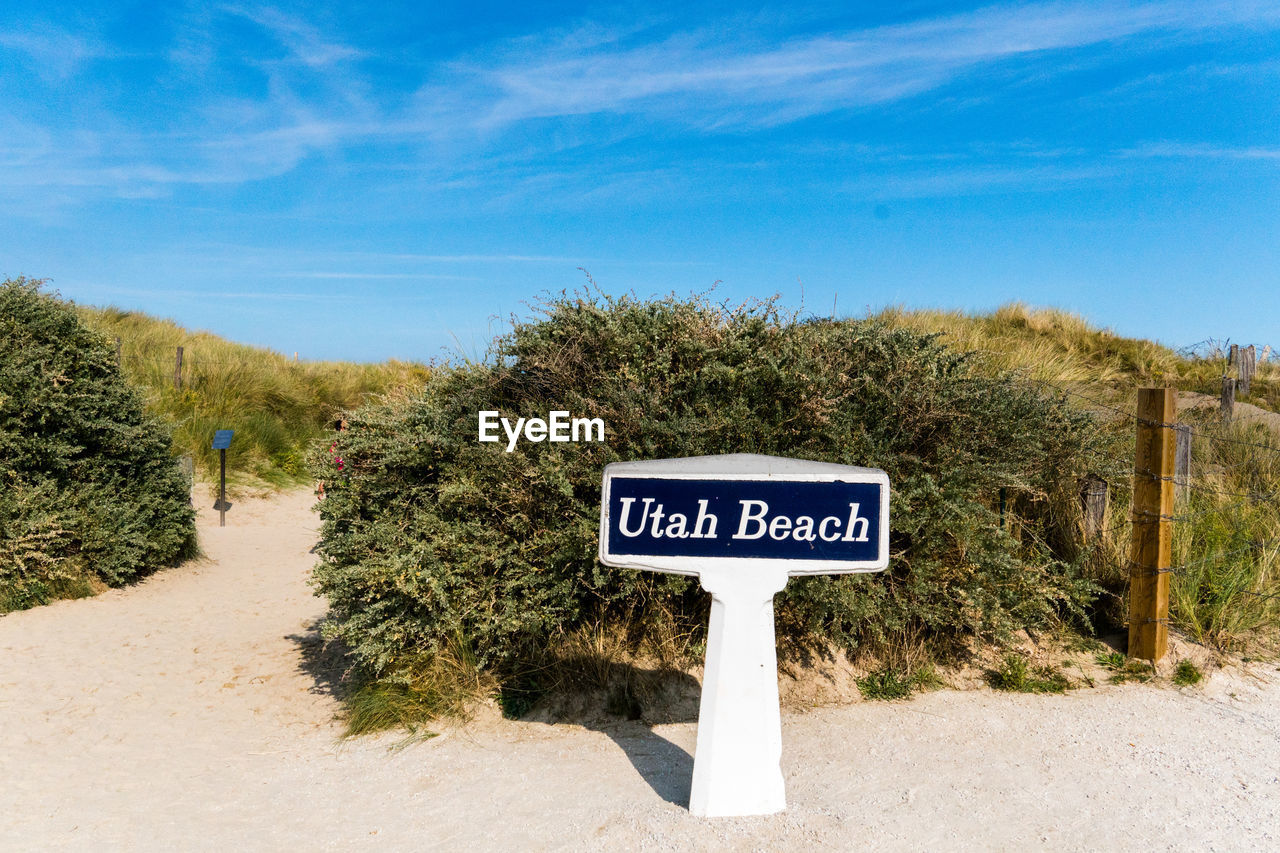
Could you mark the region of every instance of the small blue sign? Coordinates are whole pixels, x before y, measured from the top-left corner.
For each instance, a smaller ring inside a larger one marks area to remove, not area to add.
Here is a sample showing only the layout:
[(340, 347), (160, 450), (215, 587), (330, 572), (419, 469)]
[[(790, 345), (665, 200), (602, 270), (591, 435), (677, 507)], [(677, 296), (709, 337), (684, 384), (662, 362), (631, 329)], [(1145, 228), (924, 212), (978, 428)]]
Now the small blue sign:
[(212, 445), (212, 449), (219, 450), (224, 450), (229, 449), (233, 435), (233, 430), (216, 430)]

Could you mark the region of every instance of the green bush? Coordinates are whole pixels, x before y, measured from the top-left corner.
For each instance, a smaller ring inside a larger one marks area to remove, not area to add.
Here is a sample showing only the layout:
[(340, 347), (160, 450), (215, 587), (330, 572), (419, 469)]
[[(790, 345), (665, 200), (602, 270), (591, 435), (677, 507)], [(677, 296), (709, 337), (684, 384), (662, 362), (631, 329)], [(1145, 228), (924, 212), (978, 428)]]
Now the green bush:
[[(622, 624), (636, 648), (656, 633), (705, 625), (707, 599), (691, 578), (603, 567), (596, 558), (602, 468), (612, 461), (750, 452), (884, 468), (891, 480), (891, 565), (883, 574), (793, 579), (778, 599), (778, 630), (786, 652), (817, 642), (869, 647), (915, 642), (953, 650), (973, 636), (992, 637), (1081, 614), (1096, 590), (1079, 573), (1077, 478), (1088, 472), (1109, 473), (1092, 419), (1005, 376), (980, 376), (966, 355), (949, 350), (934, 337), (872, 321), (795, 321), (766, 304), (729, 309), (698, 301), (562, 297), (497, 341), (488, 361), (435, 372), (420, 397), (355, 411), (349, 428), (312, 458), (313, 475), (329, 484), (315, 585), (330, 601), (327, 632), (344, 640), (370, 675), (395, 680), (412, 661), (463, 642), (482, 668), (512, 679), (568, 634), (587, 625)], [(522, 443), (514, 450), (477, 440), (477, 412), (490, 408), (509, 418), (543, 416), (555, 408), (606, 421), (605, 443)]]
[(81, 325), (70, 307), (40, 290), (39, 282), (21, 279), (0, 283), (0, 612), (41, 604), (53, 598), (86, 594), (98, 583), (118, 586), (194, 550), (194, 528), (186, 482), (170, 454), (168, 432), (143, 414), (141, 401), (122, 379), (111, 346)]

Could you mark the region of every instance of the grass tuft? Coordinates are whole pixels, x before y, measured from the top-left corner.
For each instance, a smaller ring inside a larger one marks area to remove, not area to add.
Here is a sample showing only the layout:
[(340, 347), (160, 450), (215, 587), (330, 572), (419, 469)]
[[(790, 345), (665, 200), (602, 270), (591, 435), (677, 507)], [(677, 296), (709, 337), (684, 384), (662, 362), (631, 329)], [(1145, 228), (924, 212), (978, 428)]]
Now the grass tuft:
[(909, 698), (913, 693), (939, 689), (945, 686), (944, 680), (940, 677), (932, 664), (921, 664), (910, 671), (890, 665), (871, 672), (866, 676), (856, 680), (860, 693), (865, 700), (895, 700)]
[(1031, 667), (1023, 656), (1016, 653), (1007, 653), (999, 667), (987, 670), (987, 682), (995, 689), (1012, 692), (1029, 693), (1063, 693), (1072, 686), (1067, 676), (1056, 667), (1046, 666)]
[(898, 670), (888, 667), (869, 673), (866, 677), (857, 679), (858, 688), (863, 698), (871, 700), (896, 700), (908, 698), (914, 692), (915, 686), (910, 676)]
[(1155, 675), (1155, 669), (1150, 663), (1136, 659), (1126, 657), (1123, 653), (1117, 651), (1097, 654), (1095, 660), (1099, 665), (1111, 673), (1109, 681), (1116, 684), (1131, 682), (1145, 683), (1151, 680)]
[(494, 693), (497, 687), (492, 678), (479, 670), (463, 642), (455, 642), (449, 648), (418, 657), (389, 675), (363, 683), (346, 698), (346, 736), (350, 737), (400, 728), (417, 737), (434, 737), (424, 724), (442, 719), (466, 720), (475, 703)]
[(1203, 673), (1195, 664), (1188, 660), (1181, 660), (1177, 666), (1173, 678), (1174, 685), (1183, 686), (1192, 686), (1201, 682), (1203, 678)]

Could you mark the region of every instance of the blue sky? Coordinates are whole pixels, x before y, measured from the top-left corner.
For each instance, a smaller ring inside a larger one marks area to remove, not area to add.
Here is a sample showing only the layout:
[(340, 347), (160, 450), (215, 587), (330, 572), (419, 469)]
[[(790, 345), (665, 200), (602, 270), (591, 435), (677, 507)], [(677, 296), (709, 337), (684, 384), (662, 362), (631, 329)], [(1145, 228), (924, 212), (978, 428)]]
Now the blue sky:
[(617, 6), (567, 3), (342, 4), (10, 3), (0, 8), (0, 276), (48, 277), (66, 298), (150, 312), (305, 358), (414, 359), (482, 354), (488, 339), (542, 294), (581, 287), (584, 267), (605, 291), (647, 294), (706, 292), (731, 301), (774, 295), (808, 313), (858, 315), (888, 305), (984, 310), (1012, 300), (1068, 308), (1117, 331), (1183, 345), (1209, 338), (1280, 344), (1280, 4), (1268, 2), (814, 4), (742, 7), (684, 2)]

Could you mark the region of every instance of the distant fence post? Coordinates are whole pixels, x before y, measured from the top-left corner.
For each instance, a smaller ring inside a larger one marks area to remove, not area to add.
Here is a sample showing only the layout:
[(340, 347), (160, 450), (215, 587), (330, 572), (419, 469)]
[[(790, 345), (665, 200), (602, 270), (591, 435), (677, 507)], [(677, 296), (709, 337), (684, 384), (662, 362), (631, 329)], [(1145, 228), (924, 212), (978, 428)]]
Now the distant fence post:
[(1191, 468), (1192, 442), (1192, 431), (1190, 425), (1179, 425), (1175, 427), (1176, 441), (1175, 468), (1174, 472), (1175, 502), (1186, 499), (1189, 487)]
[(121, 355), (122, 345), (122, 341), (120, 337), (115, 337), (115, 360), (117, 368), (121, 367), (122, 360)]
[(1082, 479), (1080, 496), (1082, 510), (1085, 542), (1092, 542), (1102, 531), (1104, 524), (1107, 505), (1109, 488), (1106, 481), (1092, 475)]
[(1156, 662), (1167, 653), (1168, 641), (1169, 573), (1172, 554), (1172, 527), (1176, 442), (1173, 424), (1176, 414), (1176, 398), (1174, 388), (1145, 388), (1138, 391), (1133, 499), (1133, 528), (1130, 557), (1129, 656)]
[(1236, 384), (1236, 380), (1231, 377), (1223, 377), (1220, 404), (1220, 411), (1221, 417), (1224, 422), (1229, 423), (1233, 417)]
[(183, 347), (179, 345), (176, 349), (176, 358), (174, 378), (174, 388), (180, 391), (182, 383)]
[(1251, 380), (1256, 370), (1256, 346), (1251, 344), (1240, 351), (1240, 358), (1238, 374), (1239, 378), (1238, 388), (1241, 394), (1246, 395), (1250, 393)]

